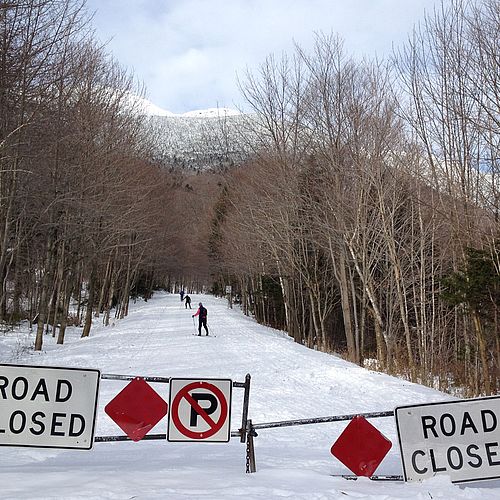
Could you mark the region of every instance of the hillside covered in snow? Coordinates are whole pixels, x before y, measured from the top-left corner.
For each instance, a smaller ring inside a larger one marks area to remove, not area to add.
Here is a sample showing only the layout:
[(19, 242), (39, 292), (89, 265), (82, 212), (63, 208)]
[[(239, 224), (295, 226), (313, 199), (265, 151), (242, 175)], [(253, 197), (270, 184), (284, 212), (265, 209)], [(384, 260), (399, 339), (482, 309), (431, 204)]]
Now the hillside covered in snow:
[(228, 108), (210, 108), (177, 114), (163, 109), (144, 98), (133, 96), (132, 100), (134, 109), (145, 115), (146, 132), (154, 144), (154, 160), (167, 167), (181, 167), (195, 170), (220, 169), (238, 164), (249, 158), (256, 149), (259, 138), (257, 132), (259, 128), (253, 115), (242, 113), (236, 110)]
[(211, 113), (204, 110), (173, 116), (154, 116), (149, 119), (149, 132), (153, 135), (156, 146), (155, 160), (166, 166), (187, 168), (197, 170), (204, 170), (212, 168), (218, 169), (235, 165), (250, 157), (256, 138), (252, 129), (255, 125), (251, 123), (252, 118), (248, 115), (238, 114), (219, 115), (215, 112)]

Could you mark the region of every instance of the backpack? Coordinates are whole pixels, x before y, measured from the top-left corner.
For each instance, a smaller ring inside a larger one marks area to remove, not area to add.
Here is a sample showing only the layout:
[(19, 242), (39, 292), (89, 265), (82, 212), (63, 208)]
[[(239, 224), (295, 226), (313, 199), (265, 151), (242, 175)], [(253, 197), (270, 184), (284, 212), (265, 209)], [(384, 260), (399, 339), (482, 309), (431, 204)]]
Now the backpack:
[(199, 312), (200, 318), (205, 319), (207, 316), (207, 309), (205, 307), (201, 306), (200, 307), (200, 314)]

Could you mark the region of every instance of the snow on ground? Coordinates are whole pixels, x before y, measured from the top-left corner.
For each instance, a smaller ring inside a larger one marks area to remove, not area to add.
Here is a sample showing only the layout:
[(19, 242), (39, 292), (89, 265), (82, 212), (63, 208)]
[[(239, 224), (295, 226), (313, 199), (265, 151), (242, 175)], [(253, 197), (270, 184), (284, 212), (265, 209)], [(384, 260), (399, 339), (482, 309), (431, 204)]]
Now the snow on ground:
[[(133, 303), (128, 317), (105, 328), (97, 318), (88, 339), (80, 339), (80, 328), (70, 329), (64, 346), (58, 346), (50, 335), (44, 337), (44, 350), (36, 353), (25, 346), (33, 343), (34, 333), (20, 331), (0, 336), (0, 362), (67, 367), (98, 368), (104, 373), (189, 378), (226, 378), (243, 382), (247, 372), (252, 376), (249, 416), (256, 423), (313, 417), (391, 410), (403, 404), (449, 400), (449, 396), (409, 382), (366, 370), (333, 356), (311, 350), (293, 342), (283, 333), (259, 325), (236, 309), (228, 309), (225, 301), (214, 297), (192, 295), (193, 307), (201, 299), (209, 310), (208, 323), (214, 337), (195, 337), (195, 324), (177, 295), (157, 293), (150, 301)], [(330, 448), (348, 422), (337, 422), (276, 429), (261, 429), (255, 441), (257, 470), (256, 474), (245, 474), (245, 445), (234, 439), (227, 443), (171, 443), (164, 440), (136, 442), (95, 443), (91, 451), (52, 449), (2, 447), (0, 457), (0, 499), (203, 499), (207, 500), (260, 499), (355, 499), (370, 500), (416, 499), (500, 499), (500, 481), (466, 487), (454, 485), (444, 475), (420, 483), (376, 482), (363, 478), (354, 481), (332, 476), (352, 473), (330, 454)], [(124, 434), (103, 411), (104, 406), (125, 386), (126, 382), (101, 380), (96, 436)], [(393, 443), (393, 447), (378, 469), (377, 474), (402, 474), (394, 418), (387, 417), (370, 420)], [(231, 429), (236, 431), (241, 423), (242, 389), (234, 388)], [(152, 384), (155, 390), (168, 401), (168, 384)], [(166, 433), (165, 417), (150, 433)]]

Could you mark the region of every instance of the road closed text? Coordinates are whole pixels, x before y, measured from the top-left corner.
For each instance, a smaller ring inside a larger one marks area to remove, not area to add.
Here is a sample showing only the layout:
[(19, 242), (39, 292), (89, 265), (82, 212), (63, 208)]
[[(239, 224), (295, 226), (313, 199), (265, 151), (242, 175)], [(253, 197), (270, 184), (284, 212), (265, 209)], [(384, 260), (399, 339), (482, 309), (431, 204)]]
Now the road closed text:
[(83, 370), (56, 368), (32, 367), (13, 365), (0, 365), (0, 445), (72, 448), (90, 449), (93, 443), (98, 386), (100, 375), (97, 370)]
[(494, 397), (417, 406), (396, 408), (396, 418), (405, 475), (407, 480), (421, 480), (437, 474), (448, 474), (454, 482), (464, 482), (491, 479), (500, 477), (500, 398)]

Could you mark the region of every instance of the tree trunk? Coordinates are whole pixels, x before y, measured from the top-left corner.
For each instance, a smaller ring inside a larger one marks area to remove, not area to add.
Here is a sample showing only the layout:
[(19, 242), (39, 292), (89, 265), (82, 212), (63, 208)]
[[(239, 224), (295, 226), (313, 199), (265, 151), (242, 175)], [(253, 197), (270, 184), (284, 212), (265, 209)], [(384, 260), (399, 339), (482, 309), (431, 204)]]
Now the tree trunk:
[(88, 287), (89, 287), (88, 294), (87, 305), (86, 310), (84, 327), (80, 338), (88, 337), (91, 329), (93, 316), (93, 306), (95, 291), (95, 285), (94, 270), (92, 270), (89, 280)]
[(473, 310), (472, 309), (471, 314), (473, 321), (478, 342), (482, 371), (482, 377), (484, 386), (485, 394), (487, 395), (491, 395), (490, 373), (489, 369), (487, 349), (482, 324), (477, 311)]
[(331, 241), (329, 239), (330, 255), (338, 281), (341, 298), (341, 304), (345, 335), (348, 353), (348, 359), (353, 362), (358, 364), (360, 363), (359, 346), (356, 349), (356, 344), (353, 329), (351, 309), (349, 284), (346, 269), (346, 262), (344, 254), (340, 251), (338, 257), (339, 261), (337, 266), (333, 253)]
[(53, 235), (51, 234), (48, 238), (46, 248), (46, 252), (44, 269), (44, 273), (42, 281), (38, 310), (38, 314), (37, 331), (35, 341), (35, 351), (39, 351), (42, 349), (43, 341), (43, 332), (45, 323), (47, 320), (47, 313), (49, 293), (49, 287), (51, 283), (51, 275), (52, 259), (54, 247), (53, 240)]
[(71, 288), (70, 282), (71, 278), (71, 274), (67, 273), (65, 277), (64, 282), (62, 294), (61, 314), (59, 331), (58, 333), (57, 344), (64, 344), (65, 331), (67, 326), (67, 321), (69, 313), (69, 307), (71, 295)]

